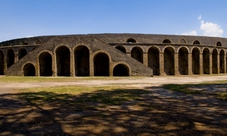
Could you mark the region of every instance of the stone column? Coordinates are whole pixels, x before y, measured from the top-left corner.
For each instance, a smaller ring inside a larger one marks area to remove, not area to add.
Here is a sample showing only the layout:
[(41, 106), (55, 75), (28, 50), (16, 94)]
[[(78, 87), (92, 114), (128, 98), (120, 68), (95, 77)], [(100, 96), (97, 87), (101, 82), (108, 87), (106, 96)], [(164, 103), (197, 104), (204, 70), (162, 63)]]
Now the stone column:
[(143, 54), (143, 64), (146, 66), (148, 66), (148, 54), (149, 53), (145, 52)]
[(200, 53), (200, 74), (201, 76), (204, 72), (203, 71), (203, 53)]
[(14, 62), (15, 64), (18, 60), (18, 52), (15, 52), (14, 57)]
[(188, 53), (188, 75), (193, 75), (192, 68), (192, 53)]
[(210, 74), (212, 74), (212, 60), (213, 62), (212, 57), (212, 51), (210, 54), (210, 69), (209, 67), (210, 71)]
[(179, 70), (179, 64), (178, 53), (176, 51), (174, 54), (174, 75), (180, 75)]
[(159, 53), (159, 57), (160, 71), (160, 76), (162, 76), (166, 75), (164, 71), (164, 62), (165, 64), (164, 59), (164, 53), (162, 52)]
[(224, 53), (224, 61), (223, 59), (224, 63), (223, 61), (224, 65), (224, 73), (226, 73), (226, 53)]
[(94, 76), (94, 68), (93, 57), (93, 53), (92, 55), (90, 51), (90, 55), (89, 58), (90, 56), (89, 61), (90, 67), (89, 65), (90, 71), (90, 76)]
[(127, 54), (130, 58), (131, 56), (131, 52), (126, 52), (126, 56)]
[(74, 51), (70, 51), (70, 76), (73, 77), (75, 76), (75, 65), (74, 62), (75, 64), (74, 57)]
[(56, 54), (53, 54), (52, 59), (52, 76), (57, 76), (57, 65)]
[(4, 56), (4, 75), (6, 75), (7, 67), (7, 53), (5, 53)]
[(220, 53), (218, 51), (217, 58), (217, 74), (221, 73), (220, 72)]

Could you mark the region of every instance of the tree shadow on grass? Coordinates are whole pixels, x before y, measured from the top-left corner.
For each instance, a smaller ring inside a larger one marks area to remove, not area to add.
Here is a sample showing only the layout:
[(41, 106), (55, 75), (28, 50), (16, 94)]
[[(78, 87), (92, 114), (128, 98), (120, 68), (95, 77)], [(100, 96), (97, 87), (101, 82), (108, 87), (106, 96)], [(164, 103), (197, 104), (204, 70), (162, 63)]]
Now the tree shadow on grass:
[[(173, 97), (163, 97), (163, 95), (158, 93), (164, 90), (160, 88), (151, 87), (147, 90), (137, 89), (120, 89), (105, 91), (107, 90), (98, 90), (94, 92), (75, 95), (67, 94), (61, 94), (45, 91), (32, 93), (32, 92), (13, 94), (8, 94), (0, 95), (0, 135), (204, 135), (208, 134), (217, 135), (224, 135), (226, 131), (226, 120), (218, 123), (212, 121), (216, 119), (223, 119), (227, 117), (223, 110), (224, 107), (219, 107), (219, 111), (215, 111), (218, 114), (212, 115), (207, 114), (204, 118), (201, 114), (192, 113), (197, 110), (190, 111), (190, 107), (185, 106), (188, 105), (192, 106), (193, 102), (186, 99), (180, 99), (180, 97), (184, 97), (187, 95), (181, 94), (178, 100)], [(196, 105), (195, 107), (199, 107), (201, 105)], [(171, 95), (172, 91), (168, 93)]]

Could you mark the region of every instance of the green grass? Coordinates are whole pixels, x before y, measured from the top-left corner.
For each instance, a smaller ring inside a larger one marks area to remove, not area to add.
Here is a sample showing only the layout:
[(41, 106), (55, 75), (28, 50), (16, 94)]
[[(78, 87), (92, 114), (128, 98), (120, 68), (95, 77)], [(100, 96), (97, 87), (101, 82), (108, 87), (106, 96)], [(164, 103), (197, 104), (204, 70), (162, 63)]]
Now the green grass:
[(227, 92), (218, 92), (217, 94), (216, 92), (217, 98), (218, 98), (222, 100), (227, 100)]
[(180, 85), (182, 84), (167, 84), (162, 86), (164, 87), (162, 88), (166, 89), (178, 92), (181, 92), (187, 94), (200, 94), (203, 92), (200, 90), (195, 90), (188, 87), (196, 86), (200, 86), (198, 85), (186, 84)]

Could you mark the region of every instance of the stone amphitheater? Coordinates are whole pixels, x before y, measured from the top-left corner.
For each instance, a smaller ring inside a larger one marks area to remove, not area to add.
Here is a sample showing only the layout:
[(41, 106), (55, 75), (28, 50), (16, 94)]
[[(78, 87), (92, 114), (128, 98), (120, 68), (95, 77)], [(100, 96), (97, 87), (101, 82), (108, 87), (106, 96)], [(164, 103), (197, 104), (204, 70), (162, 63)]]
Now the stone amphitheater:
[(214, 37), (194, 36), (172, 35), (142, 34), (88, 34), (84, 35), (73, 35), (51, 36), (42, 36), (9, 40), (0, 43), (0, 75), (15, 76), (97, 76), (151, 76), (156, 75), (160, 76), (173, 75), (192, 75), (215, 74), (223, 74), (227, 72), (226, 54), (227, 52), (227, 38)]

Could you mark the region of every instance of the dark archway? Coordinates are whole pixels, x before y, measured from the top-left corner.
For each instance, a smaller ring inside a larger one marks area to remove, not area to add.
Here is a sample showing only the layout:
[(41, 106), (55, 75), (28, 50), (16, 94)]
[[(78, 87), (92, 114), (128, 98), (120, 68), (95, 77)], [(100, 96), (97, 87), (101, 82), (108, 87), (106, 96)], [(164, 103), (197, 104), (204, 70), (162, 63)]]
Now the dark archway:
[(222, 46), (222, 44), (219, 40), (216, 44), (216, 46)]
[(180, 48), (178, 55), (178, 60), (179, 62), (178, 61), (179, 69), (179, 73), (182, 75), (188, 75), (188, 51), (185, 47), (181, 47), (183, 48)]
[(23, 68), (24, 76), (35, 76), (35, 68), (33, 64), (29, 63), (27, 63)]
[(134, 47), (131, 52), (131, 57), (142, 63), (143, 63), (143, 52), (141, 48), (139, 47)]
[(3, 51), (0, 50), (0, 75), (4, 75), (4, 56)]
[(152, 70), (153, 68), (153, 75), (160, 75), (160, 71), (159, 56), (159, 50), (155, 47), (151, 47), (148, 51), (148, 65)]
[(116, 46), (115, 48), (124, 53), (126, 53), (126, 50), (123, 46), (119, 45), (121, 46)]
[(89, 76), (90, 74), (90, 64), (89, 66), (90, 61), (89, 57), (90, 57), (89, 53), (89, 49), (85, 46), (80, 46), (76, 48), (74, 52), (75, 62), (75, 75), (78, 76)]
[(210, 53), (208, 48), (205, 48), (203, 51), (203, 70), (204, 74), (210, 74)]
[(168, 39), (166, 39), (162, 41), (164, 42), (162, 43), (170, 43), (172, 42)]
[(186, 43), (186, 40), (185, 39), (181, 39), (180, 42), (180, 43), (184, 43), (182, 44)]
[(111, 75), (109, 73), (109, 58), (107, 54), (103, 53), (97, 53), (99, 54), (95, 55), (94, 60), (94, 76), (107, 76)]
[(52, 57), (48, 52), (44, 52), (40, 54), (39, 59), (40, 76), (52, 76)]
[(70, 50), (67, 48), (69, 47), (63, 46), (59, 47), (56, 50), (56, 54), (57, 70), (57, 75), (60, 76), (70, 76)]
[(218, 65), (217, 61), (218, 61), (217, 57), (218, 53), (217, 54), (217, 49), (214, 49), (212, 53), (212, 74), (217, 74), (218, 72)]
[(7, 68), (8, 68), (12, 65), (14, 64), (14, 60), (15, 56), (14, 51), (11, 49), (10, 48), (7, 52)]
[(132, 38), (130, 38), (125, 42), (130, 43), (136, 43), (136, 40)]
[(198, 44), (199, 46), (200, 42), (197, 40), (196, 40), (192, 43), (194, 44)]
[(167, 76), (168, 75), (174, 75), (175, 71), (174, 73), (174, 49), (170, 47), (166, 47), (168, 48), (165, 48), (164, 53), (164, 70)]
[(119, 64), (115, 66), (113, 72), (113, 76), (129, 76), (129, 68), (127, 66), (122, 64)]
[(19, 60), (25, 56), (26, 54), (27, 56), (27, 50), (23, 48), (24, 49), (20, 49), (18, 52), (18, 58)]
[(195, 74), (200, 74), (200, 52), (198, 48), (194, 48), (192, 52), (192, 73)]
[(221, 50), (220, 53), (220, 73), (224, 73), (225, 72), (224, 69), (224, 50)]

